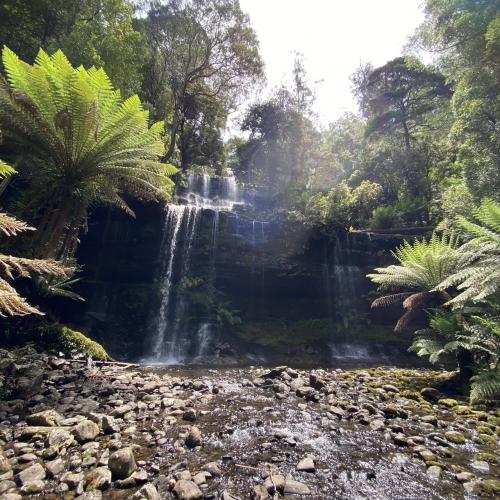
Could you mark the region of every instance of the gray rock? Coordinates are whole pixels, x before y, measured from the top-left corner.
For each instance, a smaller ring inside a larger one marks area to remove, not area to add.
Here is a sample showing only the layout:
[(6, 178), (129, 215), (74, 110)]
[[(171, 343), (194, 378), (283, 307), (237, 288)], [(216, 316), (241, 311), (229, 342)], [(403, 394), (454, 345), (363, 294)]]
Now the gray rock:
[(472, 473), (463, 471), (464, 472), (457, 473), (455, 476), (456, 479), (461, 483), (465, 483), (469, 482), (473, 480), (475, 476)]
[(9, 472), (11, 469), (10, 461), (5, 456), (1, 448), (0, 449), (0, 475)]
[(84, 479), (84, 474), (81, 472), (77, 473), (73, 473), (69, 472), (63, 475), (61, 479), (63, 483), (67, 484), (70, 489), (77, 489), (80, 484), (83, 483)]
[(55, 428), (47, 435), (46, 442), (47, 446), (56, 450), (60, 450), (69, 447), (73, 443), (74, 439), (73, 435), (67, 430), (59, 428)]
[(7, 493), (2, 496), (2, 500), (22, 500), (23, 497), (20, 495), (16, 493)]
[(161, 497), (158, 492), (155, 486), (150, 483), (145, 485), (141, 488), (132, 496), (132, 500), (161, 500)]
[(53, 478), (59, 475), (64, 469), (64, 463), (62, 459), (59, 458), (52, 461), (45, 462), (45, 466), (49, 477)]
[(310, 457), (305, 457), (298, 463), (296, 467), (297, 471), (308, 472), (315, 472), (315, 465), (313, 459)]
[(110, 455), (108, 463), (110, 471), (111, 470), (113, 479), (125, 479), (129, 477), (137, 468), (133, 452), (132, 452), (131, 448), (125, 448), (115, 452)]
[(41, 480), (35, 480), (26, 483), (22, 486), (20, 491), (24, 495), (35, 495), (42, 492), (45, 488), (45, 482)]
[(30, 415), (26, 418), (26, 422), (30, 425), (35, 426), (42, 426), (55, 427), (59, 425), (64, 419), (64, 417), (54, 410), (52, 409), (43, 411)]
[(488, 463), (486, 461), (476, 460), (471, 463), (471, 467), (472, 467), (477, 470), (484, 473), (488, 473), (490, 469), (490, 467)]
[(435, 479), (439, 479), (441, 476), (442, 472), (442, 468), (438, 466), (432, 465), (434, 466), (430, 466), (427, 470), (427, 474), (431, 477)]
[(371, 421), (370, 420), (369, 426), (372, 431), (380, 431), (385, 429), (385, 422), (381, 419), (375, 419)]
[(196, 484), (192, 481), (182, 480), (176, 482), (173, 490), (179, 500), (201, 500), (203, 497), (203, 493)]
[(285, 477), (280, 474), (274, 474), (267, 477), (263, 484), (264, 488), (270, 493), (278, 492), (283, 493), (285, 485)]
[(79, 443), (83, 443), (94, 440), (99, 434), (99, 429), (98, 425), (90, 420), (83, 420), (74, 427), (73, 432), (76, 439)]
[(89, 472), (86, 477), (87, 487), (87, 491), (98, 490), (102, 490), (106, 489), (111, 485), (112, 475), (110, 470), (108, 467), (102, 466), (94, 469)]
[(185, 440), (185, 443), (188, 448), (193, 448), (197, 446), (200, 446), (202, 442), (202, 436), (201, 432), (198, 427), (194, 426), (193, 425), (190, 429), (188, 434)]
[(212, 476), (217, 477), (218, 477), (222, 475), (222, 471), (221, 470), (216, 462), (210, 462), (203, 465), (202, 469), (205, 471), (209, 472)]
[(285, 478), (284, 495), (310, 495), (311, 493), (309, 487), (305, 484), (295, 480), (289, 477)]
[(103, 432), (107, 434), (111, 434), (116, 433), (120, 431), (120, 427), (119, 426), (116, 422), (114, 417), (109, 415), (105, 415), (102, 419), (102, 426)]
[(15, 477), (17, 483), (22, 486), (27, 483), (39, 480), (42, 480), (46, 478), (46, 474), (45, 470), (41, 464), (37, 463), (30, 466), (18, 473)]

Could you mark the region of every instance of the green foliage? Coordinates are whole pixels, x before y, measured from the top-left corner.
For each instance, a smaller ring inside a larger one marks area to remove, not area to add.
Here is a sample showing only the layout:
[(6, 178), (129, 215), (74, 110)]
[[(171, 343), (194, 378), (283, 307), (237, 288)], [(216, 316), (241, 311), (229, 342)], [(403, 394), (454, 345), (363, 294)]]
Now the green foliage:
[(430, 363), (434, 364), (440, 361), (442, 357), (453, 355), (462, 348), (457, 340), (458, 335), (463, 331), (461, 320), (458, 314), (440, 310), (436, 310), (432, 315), (429, 324), (429, 329), (415, 331), (416, 340), (412, 344), (409, 349), (421, 357), (428, 357)]
[(482, 202), (481, 206), (474, 211), (474, 215), (477, 222), (473, 222), (462, 216), (458, 218), (458, 225), (469, 238), (469, 241), (460, 248), (460, 253), (465, 256), (472, 256), (471, 262), (464, 268), (458, 270), (436, 285), (435, 290), (445, 290), (454, 286), (461, 292), (448, 302), (454, 307), (462, 307), (468, 302), (476, 303), (483, 301), (489, 297), (498, 293), (500, 286), (500, 271), (499, 267), (500, 255), (500, 204), (487, 199)]
[(22, 0), (9, 0), (0, 4), (0, 47), (7, 45), (22, 58), (29, 61), (34, 60), (40, 48), (51, 53), (61, 48), (75, 66), (82, 65), (86, 67), (94, 66), (103, 68), (116, 86), (128, 97), (140, 90), (142, 78), (142, 67), (145, 54), (143, 35), (134, 26), (134, 5), (128, 0), (40, 0), (29, 2)]
[(496, 401), (500, 399), (500, 370), (498, 368), (491, 370), (483, 370), (471, 378), (471, 385), (470, 400), (472, 404), (488, 401)]
[(129, 195), (146, 200), (168, 200), (174, 184), (169, 177), (177, 172), (176, 168), (157, 161), (163, 150), (161, 138), (163, 125), (160, 121), (148, 128), (148, 113), (142, 109), (139, 98), (135, 96), (123, 101), (103, 70), (73, 68), (61, 50), (50, 56), (41, 50), (34, 65), (25, 64), (8, 48), (3, 49), (3, 60), (7, 76), (0, 84), (0, 125), (10, 146), (23, 156), (23, 163), (18, 172), (29, 184), (29, 206), (34, 208), (33, 218), (41, 220), (39, 226), (41, 254), (65, 257), (74, 253), (79, 229), (85, 221), (89, 205), (110, 204), (132, 214), (122, 195)]

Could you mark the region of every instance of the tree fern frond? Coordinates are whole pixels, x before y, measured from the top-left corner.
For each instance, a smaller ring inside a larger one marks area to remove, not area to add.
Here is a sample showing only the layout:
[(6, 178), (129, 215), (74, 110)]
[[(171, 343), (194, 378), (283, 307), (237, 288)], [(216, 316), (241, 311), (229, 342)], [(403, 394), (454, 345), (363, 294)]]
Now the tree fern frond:
[(407, 297), (413, 293), (411, 292), (407, 292), (403, 293), (384, 296), (376, 299), (371, 303), (371, 308), (386, 307), (393, 304), (401, 302)]
[(41, 311), (27, 303), (25, 299), (18, 294), (16, 290), (3, 279), (0, 277), (0, 316), (4, 317), (11, 316), (23, 316), (31, 314), (44, 315)]
[(4, 213), (0, 213), (0, 232), (7, 236), (15, 236), (20, 233), (27, 231), (33, 231), (36, 229), (23, 222), (18, 220)]
[(493, 370), (485, 370), (476, 375), (471, 378), (471, 387), (470, 398), (471, 404), (476, 404), (480, 402), (500, 400), (500, 370), (495, 369)]

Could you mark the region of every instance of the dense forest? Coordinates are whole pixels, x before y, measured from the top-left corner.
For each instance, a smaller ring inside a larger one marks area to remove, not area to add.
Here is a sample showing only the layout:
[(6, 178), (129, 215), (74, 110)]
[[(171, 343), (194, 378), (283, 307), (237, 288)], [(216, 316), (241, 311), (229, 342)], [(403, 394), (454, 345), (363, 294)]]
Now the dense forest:
[[(336, 491), (321, 474), (308, 486), (268, 464), (275, 442), (297, 445), (283, 434), (258, 445), (264, 457), (246, 464), (244, 440), (229, 451), (243, 458), (221, 456), (224, 474), (213, 460), (204, 443), (194, 424), (175, 438), (166, 427), (208, 418), (199, 424), (236, 437), (237, 418), (224, 422), (209, 397), (232, 390), (231, 379), (240, 377), (243, 387), (272, 388), (284, 410), (300, 420), (300, 411), (287, 397), (290, 391), (309, 404), (328, 405), (327, 423), (350, 421), (389, 433), (386, 441), (412, 451), (426, 465), (423, 484), (417, 464), (409, 466), (414, 497), (436, 498), (498, 494), (498, 402), (500, 391), (500, 0), (424, 0), (424, 20), (399, 56), (378, 67), (363, 62), (350, 78), (358, 108), (324, 127), (315, 112), (316, 84), (309, 78), (304, 57), (296, 52), (287, 83), (265, 91), (266, 71), (256, 30), (237, 0), (0, 0), (0, 244), (0, 401), (0, 487), (1, 498), (101, 498), (100, 490), (135, 488), (133, 498), (256, 498), (347, 498), (361, 494), (379, 498), (400, 498), (380, 474), (368, 471), (356, 487), (338, 471)], [(284, 363), (297, 365), (249, 373), (225, 372), (206, 380), (194, 372), (157, 374), (134, 365), (170, 365), (172, 360), (211, 364), (219, 366)], [(376, 342), (384, 360), (345, 361), (347, 370), (330, 370), (355, 342)], [(95, 444), (55, 472), (59, 450), (74, 447), (72, 435), (78, 443)], [(315, 462), (330, 461), (313, 446), (296, 467), (301, 474), (316, 473)], [(16, 436), (1, 422), (27, 405), (32, 414)], [(162, 460), (201, 446), (207, 454), (168, 469)], [(127, 440), (139, 447), (170, 446), (162, 459), (120, 445)], [(154, 424), (133, 441), (139, 422), (157, 418), (161, 410), (168, 423), (164, 430)], [(82, 404), (61, 401), (76, 397), (79, 376), (93, 384)], [(408, 410), (431, 432), (426, 438), (397, 422), (410, 420)], [(470, 473), (461, 444), (473, 439), (477, 458)], [(457, 478), (442, 484), (434, 497), (431, 482), (446, 474)], [(98, 433), (109, 436), (105, 461), (99, 453)], [(399, 366), (401, 350), (413, 369), (381, 369), (376, 366)], [(263, 482), (247, 493), (248, 474), (261, 475)], [(376, 456), (376, 438), (368, 437), (366, 454)], [(46, 475), (57, 482), (64, 468), (63, 486), (48, 486)], [(246, 408), (253, 403), (249, 394), (236, 400)], [(261, 425), (273, 427), (271, 408)], [(325, 365), (324, 349), (338, 354)], [(319, 372), (296, 371), (306, 362)], [(44, 429), (62, 429), (53, 440)], [(370, 490), (370, 473), (381, 484)], [(102, 395), (106, 409), (93, 407)], [(336, 59), (331, 46), (324, 56)], [(359, 393), (375, 397), (361, 402)], [(14, 440), (29, 441), (25, 449)]]

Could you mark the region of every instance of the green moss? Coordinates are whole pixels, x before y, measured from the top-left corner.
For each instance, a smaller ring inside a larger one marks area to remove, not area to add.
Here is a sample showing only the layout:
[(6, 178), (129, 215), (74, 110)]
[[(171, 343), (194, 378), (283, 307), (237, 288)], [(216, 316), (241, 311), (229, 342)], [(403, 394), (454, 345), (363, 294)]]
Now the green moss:
[(454, 407), (453, 408), (452, 410), (455, 414), (460, 415), (469, 415), (472, 411), (470, 407), (463, 405), (459, 405)]
[(109, 355), (101, 344), (89, 338), (82, 333), (74, 330), (66, 326), (56, 324), (48, 327), (44, 327), (41, 331), (47, 343), (57, 349), (69, 351), (76, 351), (91, 357), (96, 360), (105, 361), (109, 359)]
[(474, 437), (473, 441), (479, 444), (486, 445), (496, 445), (496, 438), (487, 434), (478, 434), (478, 435)]
[(483, 452), (481, 453), (476, 454), (475, 458), (478, 460), (485, 461), (491, 464), (495, 464), (499, 463), (497, 458), (494, 454), (485, 452)]
[(493, 435), (494, 433), (493, 429), (487, 425), (478, 425), (477, 428), (478, 433), (482, 434)]
[(456, 444), (465, 444), (466, 440), (465, 436), (462, 434), (458, 432), (454, 431), (450, 431), (445, 433), (445, 438), (450, 442)]
[(105, 349), (98, 343), (87, 337), (81, 333), (64, 326), (60, 331), (60, 339), (62, 344), (69, 350), (75, 350), (92, 357), (93, 359), (105, 361), (109, 359), (109, 356)]
[(441, 399), (437, 402), (440, 404), (445, 406), (449, 408), (452, 408), (458, 405), (458, 401), (454, 399)]

